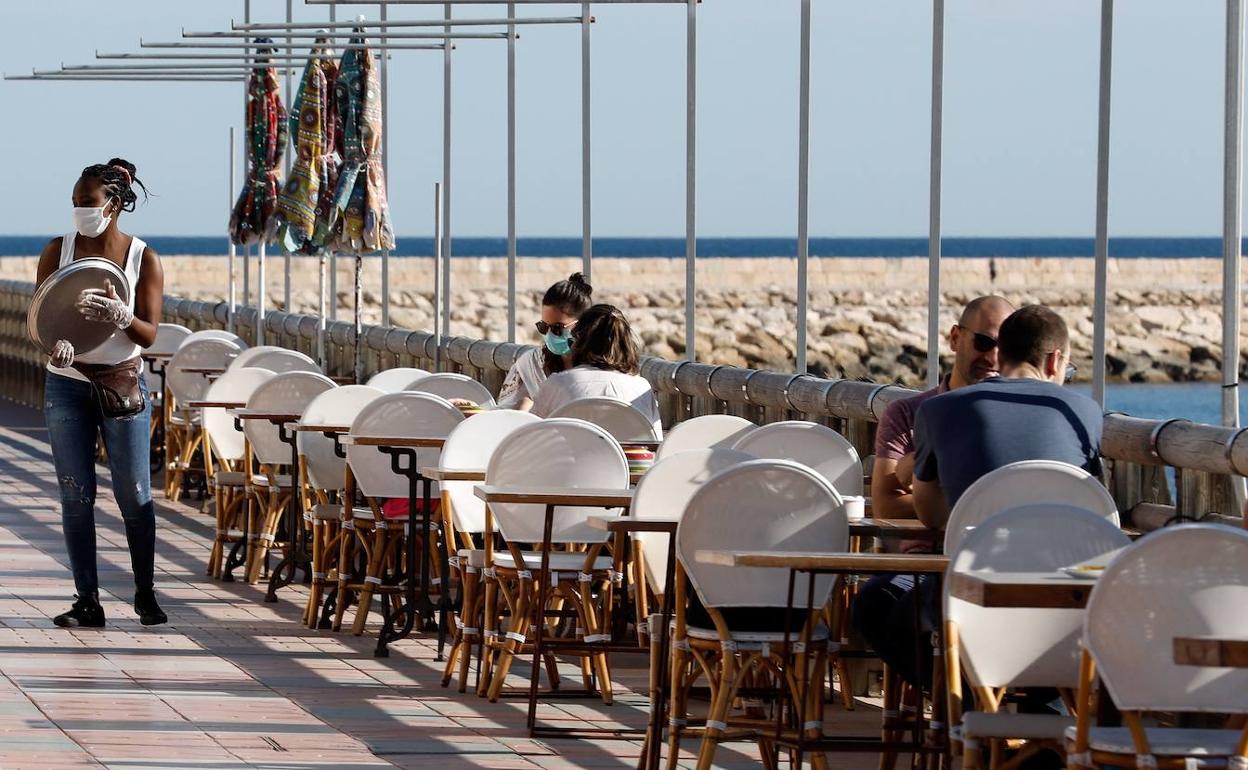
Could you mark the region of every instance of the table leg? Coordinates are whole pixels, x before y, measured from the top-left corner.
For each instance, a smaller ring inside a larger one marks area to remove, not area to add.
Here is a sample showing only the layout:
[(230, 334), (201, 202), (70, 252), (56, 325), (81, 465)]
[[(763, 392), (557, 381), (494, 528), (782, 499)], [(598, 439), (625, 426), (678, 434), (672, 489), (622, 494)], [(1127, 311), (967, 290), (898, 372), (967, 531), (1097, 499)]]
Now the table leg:
[[(430, 482), (418, 472), (415, 449), (378, 447), (382, 451), (391, 456), (392, 469), (396, 474), (405, 475), (409, 481), (409, 510), (406, 524), (404, 578), (404, 604), (397, 613), (386, 613), (374, 653), (374, 657), (388, 657), (388, 644), (411, 634), (414, 627), (419, 604), (416, 589), (416, 575), (417, 500), (422, 498), (417, 486), (424, 482), (424, 499), (428, 499)], [(420, 574), (424, 605), (428, 603), (428, 548), (430, 519), (427, 507), (423, 512), (425, 549), (421, 557)], [(399, 615), (403, 617), (403, 628), (397, 631), (395, 626)], [(401, 461), (404, 457), (409, 461), (405, 467)]]
[[(534, 737), (539, 682), (543, 659), (543, 646), (545, 619), (544, 613), (548, 596), (547, 588), (551, 580), (549, 572), (554, 505), (545, 506), (545, 516), (541, 558), (541, 569), (537, 576), (538, 586), (538, 602), (535, 609), (537, 619), (533, 649), (533, 658), (531, 668), (527, 718), (526, 722), (530, 737)], [(514, 619), (521, 623), (527, 622), (525, 618)]]
[(276, 591), (292, 582), (298, 569), (303, 568), (310, 574), (309, 557), (305, 551), (300, 523), (302, 516), (300, 497), (301, 490), (296, 433), (287, 429), (286, 424), (281, 422), (278, 426), (280, 438), (291, 447), (291, 490), (286, 511), (287, 549), (279, 563), (271, 572), (264, 601), (270, 603), (277, 602)]
[[(664, 716), (667, 709), (669, 684), (667, 680), (670, 657), (670, 627), (674, 606), (675, 557), (676, 551), (676, 537), (674, 529), (669, 535), (668, 556), (665, 568), (665, 587), (661, 613), (661, 626), (659, 632), (660, 655), (658, 662), (656, 702), (652, 704), (648, 728), (649, 739), (646, 745), (646, 751), (641, 760), (639, 770), (657, 770), (661, 759), (661, 749), (663, 742), (663, 732)], [(635, 590), (644, 590), (644, 582)]]

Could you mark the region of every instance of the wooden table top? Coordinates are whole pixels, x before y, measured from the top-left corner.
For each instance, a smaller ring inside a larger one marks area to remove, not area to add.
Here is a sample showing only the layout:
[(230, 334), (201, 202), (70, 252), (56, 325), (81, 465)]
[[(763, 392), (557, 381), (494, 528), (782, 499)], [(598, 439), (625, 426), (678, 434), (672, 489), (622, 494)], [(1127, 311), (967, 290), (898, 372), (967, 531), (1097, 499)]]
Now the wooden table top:
[(216, 374), (223, 374), (227, 369), (223, 367), (182, 367), (181, 370), (186, 373), (207, 375)]
[(533, 504), (562, 506), (615, 507), (630, 507), (634, 490), (624, 489), (562, 488), (552, 487), (506, 487), (479, 485), (474, 490), (477, 497), (491, 503)]
[(467, 481), (484, 482), (486, 473), (485, 469), (458, 469), (448, 470), (433, 466), (420, 467), (421, 476), (438, 481)]
[(872, 536), (886, 538), (904, 538), (918, 540), (929, 540), (933, 541), (942, 540), (944, 536), (943, 531), (929, 528), (917, 519), (889, 519), (867, 517), (849, 521), (850, 534), (860, 536)]
[(144, 359), (153, 360), (166, 360), (171, 359), (175, 354), (171, 352), (143, 352), (139, 355)]
[(1248, 668), (1248, 638), (1232, 639), (1222, 639), (1211, 637), (1175, 637), (1174, 642), (1174, 662), (1179, 665), (1186, 665), (1237, 668)]
[(203, 400), (199, 401), (191, 401), (187, 403), (187, 408), (212, 408), (241, 409), (246, 406), (246, 402), (234, 401), (216, 401)]
[(949, 576), (948, 590), (952, 596), (980, 606), (995, 607), (1062, 609), (1081, 609), (1085, 607), (1098, 575), (1093, 573), (1086, 577), (1074, 577), (1062, 572), (1044, 573), (978, 573), (960, 573)]
[(841, 571), (851, 573), (891, 573), (912, 574), (943, 573), (948, 565), (948, 557), (942, 555), (804, 552), (698, 550), (694, 557), (699, 562), (724, 566), (771, 567), (810, 571)]
[(587, 525), (592, 529), (604, 530), (610, 532), (653, 532), (670, 533), (675, 532), (679, 523), (679, 517), (646, 518), (642, 519), (630, 516), (592, 515), (587, 518)]
[(296, 422), (301, 418), (301, 413), (277, 412), (271, 410), (261, 409), (251, 409), (242, 408), (238, 409), (230, 409), (228, 413), (243, 420), (260, 419), (273, 421), (290, 422)]
[(333, 425), (311, 424), (300, 423), (296, 426), (296, 430), (302, 432), (333, 433), (342, 434), (347, 433), (350, 429), (350, 425)]
[(345, 435), (339, 440), (343, 445), (388, 447), (419, 448), (441, 448), (445, 442), (445, 437), (382, 436)]

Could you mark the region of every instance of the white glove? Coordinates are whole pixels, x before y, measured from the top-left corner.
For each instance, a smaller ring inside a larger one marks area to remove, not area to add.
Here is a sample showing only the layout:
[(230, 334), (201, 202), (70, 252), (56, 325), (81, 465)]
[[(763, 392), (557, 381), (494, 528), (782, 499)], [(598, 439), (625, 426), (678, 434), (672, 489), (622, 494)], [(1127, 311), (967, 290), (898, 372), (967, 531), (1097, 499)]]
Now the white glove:
[(54, 366), (60, 368), (66, 368), (72, 365), (74, 359), (75, 353), (73, 345), (68, 341), (63, 339), (56, 342), (50, 355), (50, 363)]
[(110, 281), (106, 281), (106, 290), (90, 289), (84, 290), (80, 295), (76, 305), (80, 313), (88, 320), (105, 323), (111, 323), (123, 330), (129, 327), (134, 319), (134, 314), (118, 296), (114, 287)]

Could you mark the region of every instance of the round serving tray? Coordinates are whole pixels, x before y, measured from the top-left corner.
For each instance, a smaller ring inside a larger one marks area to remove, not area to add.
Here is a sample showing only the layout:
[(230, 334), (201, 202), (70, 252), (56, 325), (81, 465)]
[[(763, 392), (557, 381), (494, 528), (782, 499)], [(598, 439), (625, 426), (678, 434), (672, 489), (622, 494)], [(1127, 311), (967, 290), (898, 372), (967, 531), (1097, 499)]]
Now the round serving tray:
[(129, 302), (129, 286), (123, 270), (110, 260), (100, 257), (86, 257), (75, 260), (52, 273), (36, 290), (29, 306), (27, 322), (29, 334), (33, 342), (45, 352), (50, 352), (57, 341), (63, 339), (70, 341), (78, 355), (94, 350), (108, 340), (116, 329), (115, 325), (87, 320), (74, 308), (79, 296), (86, 289), (106, 290), (106, 282), (111, 282), (121, 300)]

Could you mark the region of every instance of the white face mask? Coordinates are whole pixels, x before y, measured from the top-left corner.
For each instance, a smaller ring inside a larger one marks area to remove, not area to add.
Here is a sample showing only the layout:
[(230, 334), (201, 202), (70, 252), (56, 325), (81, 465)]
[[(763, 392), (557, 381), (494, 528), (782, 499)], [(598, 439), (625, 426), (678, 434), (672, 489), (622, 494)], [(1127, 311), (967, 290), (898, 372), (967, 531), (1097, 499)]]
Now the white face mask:
[(96, 208), (90, 207), (74, 207), (72, 213), (74, 225), (78, 233), (84, 237), (91, 238), (97, 237), (107, 229), (112, 220), (112, 216), (105, 216), (104, 211), (108, 206), (107, 202), (104, 206)]

